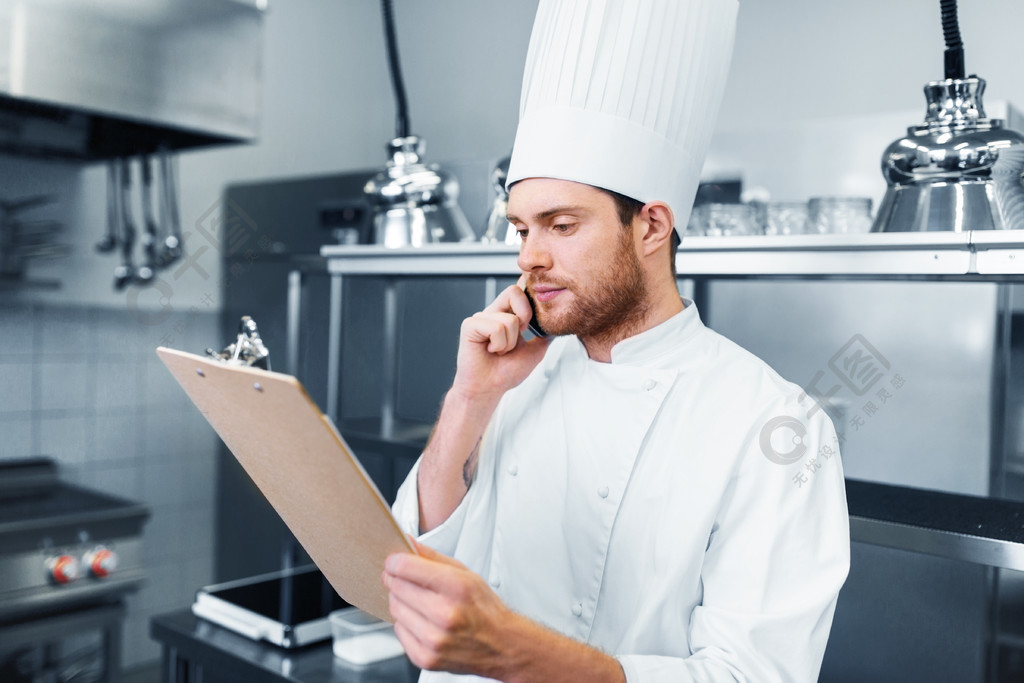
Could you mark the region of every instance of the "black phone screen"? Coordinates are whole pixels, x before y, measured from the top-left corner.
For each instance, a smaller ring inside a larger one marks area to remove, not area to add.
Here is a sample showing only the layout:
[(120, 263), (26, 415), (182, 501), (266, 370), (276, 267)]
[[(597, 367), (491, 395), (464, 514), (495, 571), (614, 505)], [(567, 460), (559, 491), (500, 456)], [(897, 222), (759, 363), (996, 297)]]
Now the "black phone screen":
[(546, 337), (547, 334), (540, 325), (539, 322), (536, 311), (536, 307), (532, 296), (527, 292), (527, 297), (531, 307), (532, 315), (528, 327), (532, 334), (538, 337)]

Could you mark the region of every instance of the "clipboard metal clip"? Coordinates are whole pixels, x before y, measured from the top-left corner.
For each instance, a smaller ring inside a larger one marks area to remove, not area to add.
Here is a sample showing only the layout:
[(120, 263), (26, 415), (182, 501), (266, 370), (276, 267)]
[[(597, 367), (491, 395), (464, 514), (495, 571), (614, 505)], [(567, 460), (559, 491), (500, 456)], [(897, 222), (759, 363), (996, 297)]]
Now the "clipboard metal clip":
[(222, 351), (218, 352), (208, 348), (206, 352), (207, 356), (230, 365), (247, 366), (270, 370), (269, 351), (261, 339), (256, 323), (250, 316), (242, 316), (239, 328), (239, 332), (235, 341), (227, 345)]

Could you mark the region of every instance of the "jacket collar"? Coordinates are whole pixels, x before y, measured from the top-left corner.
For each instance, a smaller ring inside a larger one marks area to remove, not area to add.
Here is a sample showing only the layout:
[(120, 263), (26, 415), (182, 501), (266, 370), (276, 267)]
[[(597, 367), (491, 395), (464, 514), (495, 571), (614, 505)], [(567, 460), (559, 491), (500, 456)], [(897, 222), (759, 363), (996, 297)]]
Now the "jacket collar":
[[(619, 342), (611, 350), (611, 363), (615, 365), (644, 365), (671, 353), (678, 353), (681, 346), (704, 328), (694, 301), (683, 298), (684, 309), (667, 320), (654, 327)], [(582, 344), (577, 340), (581, 350), (585, 353)]]

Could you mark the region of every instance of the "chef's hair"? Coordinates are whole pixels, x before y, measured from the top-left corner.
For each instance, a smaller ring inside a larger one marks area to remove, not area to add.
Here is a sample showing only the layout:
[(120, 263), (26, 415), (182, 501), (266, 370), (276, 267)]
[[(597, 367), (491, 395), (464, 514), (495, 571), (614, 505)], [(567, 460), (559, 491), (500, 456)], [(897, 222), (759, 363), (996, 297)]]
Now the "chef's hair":
[[(620, 221), (624, 227), (629, 227), (632, 223), (633, 219), (640, 213), (645, 203), (614, 191), (603, 188), (596, 188), (609, 195), (615, 203), (616, 210)], [(680, 243), (680, 238), (677, 231), (673, 229), (671, 237), (670, 256), (670, 261), (673, 277), (677, 276), (675, 264), (675, 256)]]
[[(633, 220), (641, 211), (645, 203), (636, 199), (608, 189), (592, 185), (590, 186), (610, 196), (614, 203), (619, 220), (624, 228), (631, 226)], [(681, 239), (677, 230), (673, 230), (671, 235), (670, 256), (670, 266), (673, 277), (677, 277), (675, 258)], [(515, 184), (522, 181), (516, 181), (508, 186), (509, 192)]]

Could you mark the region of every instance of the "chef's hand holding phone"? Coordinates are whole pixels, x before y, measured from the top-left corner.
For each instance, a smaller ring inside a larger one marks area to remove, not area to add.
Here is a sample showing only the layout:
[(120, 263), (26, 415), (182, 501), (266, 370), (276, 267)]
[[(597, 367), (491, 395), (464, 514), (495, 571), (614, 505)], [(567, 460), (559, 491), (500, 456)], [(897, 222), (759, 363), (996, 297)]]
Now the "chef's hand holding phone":
[(531, 321), (535, 319), (535, 311), (523, 287), (526, 278), (521, 278), (519, 284), (508, 287), (484, 310), (464, 320), (461, 329), (456, 374), (452, 389), (474, 396), (500, 396), (523, 381), (542, 360), (550, 339), (539, 335), (527, 342), (522, 333), (531, 327)]

